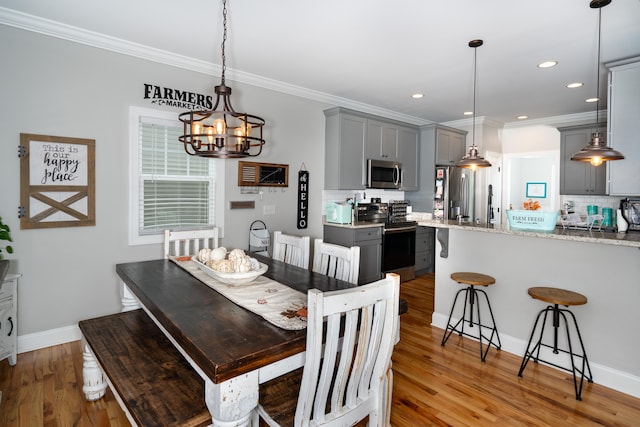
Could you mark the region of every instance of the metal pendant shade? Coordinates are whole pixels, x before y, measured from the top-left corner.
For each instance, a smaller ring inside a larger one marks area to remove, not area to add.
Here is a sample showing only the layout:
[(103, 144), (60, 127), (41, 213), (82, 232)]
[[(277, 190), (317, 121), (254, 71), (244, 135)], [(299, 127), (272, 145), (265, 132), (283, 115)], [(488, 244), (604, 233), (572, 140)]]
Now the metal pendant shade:
[(254, 157), (260, 154), (265, 143), (262, 132), (265, 121), (260, 117), (245, 113), (236, 112), (233, 108), (230, 98), (232, 90), (225, 83), (226, 58), (225, 53), (225, 44), (227, 36), (227, 13), (226, 0), (223, 0), (223, 26), (224, 32), (222, 44), (222, 61), (221, 84), (215, 87), (216, 100), (212, 110), (205, 110), (189, 111), (179, 115), (179, 119), (183, 124), (183, 134), (178, 139), (183, 143), (186, 154), (204, 157), (217, 158), (233, 158)]
[(466, 168), (474, 170), (480, 168), (491, 167), (491, 163), (478, 154), (478, 149), (475, 143), (475, 131), (476, 109), (476, 92), (477, 70), (477, 47), (482, 46), (483, 44), (483, 40), (477, 39), (469, 42), (468, 46), (474, 48), (474, 63), (473, 106), (473, 118), (472, 139), (472, 143), (467, 154), (454, 165), (461, 168)]
[[(592, 133), (591, 142), (570, 158), (574, 161), (588, 162), (595, 166), (600, 166), (604, 161), (620, 160), (624, 159), (624, 155), (611, 147), (608, 147), (598, 131)], [(598, 125), (599, 105), (600, 60), (601, 19), (601, 8), (611, 3), (611, 0), (592, 0), (589, 7), (598, 9), (598, 48), (596, 98), (596, 126)]]

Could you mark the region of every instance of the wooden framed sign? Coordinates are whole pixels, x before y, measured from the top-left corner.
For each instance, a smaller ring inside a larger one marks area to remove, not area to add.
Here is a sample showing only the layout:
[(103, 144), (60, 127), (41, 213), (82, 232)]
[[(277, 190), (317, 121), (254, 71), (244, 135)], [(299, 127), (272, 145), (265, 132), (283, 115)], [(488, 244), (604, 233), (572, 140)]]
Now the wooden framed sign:
[(19, 151), (21, 188), (20, 195), (20, 229), (26, 229), (81, 226), (95, 226), (95, 140), (31, 134), (21, 134)]

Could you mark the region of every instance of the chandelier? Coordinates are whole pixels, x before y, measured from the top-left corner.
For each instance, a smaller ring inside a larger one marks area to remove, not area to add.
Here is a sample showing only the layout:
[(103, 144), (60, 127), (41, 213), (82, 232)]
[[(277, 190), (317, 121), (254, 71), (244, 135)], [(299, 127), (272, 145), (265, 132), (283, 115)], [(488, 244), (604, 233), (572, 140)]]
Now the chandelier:
[(469, 152), (460, 160), (454, 166), (475, 170), (479, 168), (491, 167), (491, 163), (478, 154), (478, 149), (475, 143), (476, 106), (476, 92), (477, 70), (477, 47), (482, 46), (484, 41), (480, 39), (469, 41), (468, 46), (474, 48), (474, 63), (473, 104), (473, 117), (472, 140), (472, 144), (469, 148)]
[[(591, 140), (589, 144), (581, 149), (580, 151), (572, 156), (571, 160), (576, 161), (589, 162), (594, 166), (600, 166), (604, 161), (621, 160), (625, 158), (621, 153), (607, 146), (603, 138), (600, 137), (600, 133), (597, 129), (591, 136)], [(596, 112), (596, 126), (599, 126), (599, 102), (600, 96), (599, 92), (600, 72), (600, 56), (601, 22), (601, 8), (611, 3), (611, 0), (592, 0), (589, 7), (598, 9), (598, 34), (597, 67)]]
[(222, 61), (221, 84), (215, 87), (216, 101), (212, 110), (189, 111), (179, 115), (179, 119), (183, 124), (183, 134), (178, 139), (183, 143), (186, 154), (204, 157), (217, 158), (233, 158), (254, 157), (260, 154), (265, 143), (262, 132), (265, 121), (260, 117), (244, 113), (237, 112), (233, 109), (230, 98), (232, 90), (225, 83), (226, 60), (225, 51), (225, 45), (227, 37), (227, 11), (226, 0), (223, 0), (223, 38), (221, 47), (222, 53)]

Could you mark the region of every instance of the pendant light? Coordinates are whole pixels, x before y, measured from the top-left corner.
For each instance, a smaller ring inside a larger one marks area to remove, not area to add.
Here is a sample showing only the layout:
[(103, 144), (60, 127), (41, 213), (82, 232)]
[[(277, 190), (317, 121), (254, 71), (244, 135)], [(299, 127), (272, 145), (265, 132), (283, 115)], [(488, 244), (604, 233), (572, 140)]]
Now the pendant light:
[(227, 37), (227, 13), (226, 0), (223, 0), (223, 38), (221, 47), (222, 53), (222, 61), (221, 84), (215, 87), (216, 101), (212, 110), (189, 111), (179, 115), (179, 120), (183, 122), (184, 133), (178, 139), (183, 143), (186, 154), (204, 157), (217, 158), (233, 158), (254, 157), (260, 154), (265, 143), (262, 132), (265, 121), (260, 117), (244, 113), (237, 112), (233, 109), (230, 98), (232, 90), (225, 83), (226, 60), (225, 51), (225, 45)]
[[(594, 166), (600, 166), (604, 161), (621, 160), (625, 157), (616, 150), (607, 146), (603, 138), (601, 138), (599, 129), (592, 133), (590, 143), (570, 158), (574, 161), (590, 162)], [(597, 64), (596, 105), (596, 128), (599, 124), (599, 102), (600, 96), (599, 92), (600, 74), (601, 14), (601, 8), (611, 3), (611, 0), (592, 0), (589, 7), (593, 9), (598, 9), (598, 37)]]
[(473, 104), (473, 117), (472, 140), (472, 144), (469, 148), (469, 152), (460, 160), (454, 166), (475, 170), (479, 168), (491, 167), (491, 163), (478, 154), (478, 149), (475, 143), (475, 133), (476, 111), (476, 92), (477, 70), (477, 48), (483, 45), (483, 40), (479, 39), (469, 41), (468, 46), (474, 48), (474, 63)]

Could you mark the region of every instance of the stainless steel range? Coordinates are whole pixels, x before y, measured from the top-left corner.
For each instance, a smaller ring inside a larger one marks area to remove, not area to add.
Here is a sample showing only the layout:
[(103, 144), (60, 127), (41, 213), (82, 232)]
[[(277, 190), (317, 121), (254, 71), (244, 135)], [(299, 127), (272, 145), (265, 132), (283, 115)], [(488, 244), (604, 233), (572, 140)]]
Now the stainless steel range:
[(381, 264), (383, 273), (392, 272), (399, 274), (402, 282), (415, 278), (415, 249), (417, 222), (408, 220), (407, 215), (408, 201), (393, 200), (388, 203), (371, 203), (359, 204), (356, 208), (356, 221), (379, 223), (384, 223), (382, 243), (382, 260)]
[(407, 210), (409, 203), (403, 200), (390, 200), (388, 207), (388, 219), (384, 226), (383, 233), (382, 269), (384, 273), (389, 272), (394, 272), (400, 275), (402, 281), (410, 280), (415, 278), (415, 254), (417, 222), (413, 221), (407, 219)]

